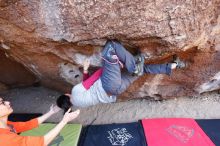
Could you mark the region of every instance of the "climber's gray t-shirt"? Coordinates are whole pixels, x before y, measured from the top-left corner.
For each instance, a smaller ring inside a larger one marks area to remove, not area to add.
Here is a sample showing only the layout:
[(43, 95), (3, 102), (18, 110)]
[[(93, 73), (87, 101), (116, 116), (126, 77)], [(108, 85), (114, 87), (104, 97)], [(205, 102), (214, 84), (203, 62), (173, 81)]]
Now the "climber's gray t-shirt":
[(105, 91), (102, 86), (102, 83), (100, 79), (98, 79), (87, 91), (86, 87), (85, 89), (82, 83), (78, 84), (72, 88), (72, 93), (71, 91), (72, 98), (71, 96), (71, 101), (74, 106), (81, 107), (86, 107), (98, 104), (99, 103), (111, 103), (116, 101), (116, 96), (109, 96)]

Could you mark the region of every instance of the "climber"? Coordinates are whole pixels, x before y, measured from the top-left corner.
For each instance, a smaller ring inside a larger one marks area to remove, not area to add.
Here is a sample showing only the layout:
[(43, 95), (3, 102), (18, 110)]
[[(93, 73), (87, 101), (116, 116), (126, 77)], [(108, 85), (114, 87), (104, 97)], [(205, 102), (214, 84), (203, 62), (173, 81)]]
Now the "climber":
[(60, 123), (46, 134), (43, 136), (21, 136), (16, 133), (18, 133), (30, 130), (35, 128), (39, 126), (38, 125), (42, 123), (51, 116), (56, 113), (60, 110), (60, 108), (52, 105), (47, 113), (39, 117), (26, 122), (14, 122), (8, 121), (8, 116), (13, 112), (13, 108), (11, 106), (9, 101), (5, 101), (0, 96), (0, 146), (47, 146), (59, 133), (66, 124), (70, 121), (74, 119), (78, 116), (80, 111), (79, 110), (72, 112), (70, 112), (71, 109), (68, 110), (63, 117), (63, 118)]
[[(153, 64), (149, 65), (144, 63), (144, 56), (141, 52), (135, 57), (126, 50), (120, 42), (110, 40), (112, 41), (107, 41), (101, 54), (101, 58), (103, 59), (103, 64), (102, 68), (98, 69), (94, 74), (89, 77), (88, 70), (90, 64), (89, 60), (85, 60), (83, 66), (83, 81), (72, 88), (71, 94), (65, 94), (58, 97), (57, 101), (57, 105), (65, 111), (69, 109), (73, 105), (77, 107), (86, 107), (98, 104), (99, 103), (111, 103), (116, 101), (117, 96), (125, 91), (133, 81), (135, 81), (137, 78), (145, 73), (154, 74), (165, 74), (170, 75), (172, 69), (185, 67), (185, 63), (177, 57), (174, 59), (172, 63), (162, 64)], [(121, 68), (124, 67), (127, 69), (127, 73), (121, 73)]]

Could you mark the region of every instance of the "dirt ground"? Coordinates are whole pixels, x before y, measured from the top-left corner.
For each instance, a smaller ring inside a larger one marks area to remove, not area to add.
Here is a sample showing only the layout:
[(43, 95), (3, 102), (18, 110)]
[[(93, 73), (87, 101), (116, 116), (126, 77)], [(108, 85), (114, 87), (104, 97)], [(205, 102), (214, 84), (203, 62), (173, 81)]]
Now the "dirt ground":
[[(140, 119), (146, 118), (165, 117), (188, 117), (198, 119), (205, 119), (220, 118), (220, 94), (217, 92), (213, 92), (211, 93), (207, 93), (199, 96), (191, 97), (182, 97), (180, 98), (161, 101), (154, 101), (147, 99), (137, 99), (124, 102), (120, 102), (111, 104), (101, 104), (87, 108), (82, 109), (79, 117), (71, 123), (80, 123), (84, 125), (93, 124), (121, 123), (131, 122), (136, 121)], [(0, 96), (3, 96), (5, 99), (10, 101), (15, 113), (45, 113), (49, 108), (51, 104), (55, 104), (57, 98), (60, 94), (59, 92), (42, 87), (29, 87), (27, 88), (20, 88), (14, 89), (0, 93)], [(48, 122), (54, 122), (56, 123), (60, 121), (63, 113), (61, 111), (46, 121)]]

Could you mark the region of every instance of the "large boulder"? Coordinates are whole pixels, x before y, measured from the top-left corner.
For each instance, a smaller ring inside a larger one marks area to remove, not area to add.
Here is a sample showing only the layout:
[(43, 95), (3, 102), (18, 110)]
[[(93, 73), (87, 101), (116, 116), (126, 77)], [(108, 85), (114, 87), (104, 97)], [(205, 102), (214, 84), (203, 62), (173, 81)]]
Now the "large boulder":
[(90, 58), (92, 67), (97, 67), (101, 65), (100, 52), (104, 44), (107, 39), (117, 39), (123, 43), (131, 52), (135, 52), (138, 47), (145, 53), (147, 58), (146, 63), (162, 63), (170, 61), (173, 54), (178, 54), (180, 58), (188, 62), (189, 66), (185, 69), (181, 70), (175, 70), (171, 76), (161, 75), (145, 75), (135, 82), (121, 97), (126, 99), (143, 97), (166, 98), (176, 97), (186, 95), (191, 95), (219, 89), (220, 53), (220, 4), (219, 0), (202, 0), (198, 1), (186, 0), (185, 1), (179, 0), (118, 0), (100, 1), (94, 0), (42, 0), (38, 1), (30, 0), (0, 0), (0, 49), (10, 58), (23, 65), (39, 79), (43, 85), (61, 90), (66, 92), (70, 91), (71, 87), (82, 80), (82, 74), (80, 70), (82, 63), (85, 58)]

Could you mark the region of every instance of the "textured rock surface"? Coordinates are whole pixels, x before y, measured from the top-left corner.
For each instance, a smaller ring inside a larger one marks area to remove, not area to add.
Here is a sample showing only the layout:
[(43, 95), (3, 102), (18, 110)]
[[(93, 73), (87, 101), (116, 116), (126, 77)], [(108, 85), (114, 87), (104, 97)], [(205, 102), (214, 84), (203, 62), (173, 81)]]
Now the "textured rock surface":
[(38, 82), (38, 81), (35, 76), (22, 65), (6, 57), (3, 51), (1, 49), (0, 51), (0, 86), (0, 90), (5, 90), (9, 87), (17, 87), (31, 85), (36, 84), (34, 83)]
[(0, 84), (0, 92), (7, 91), (8, 89), (8, 88), (5, 84), (1, 83)]
[(31, 72), (46, 86), (66, 91), (70, 90), (71, 86), (77, 84), (82, 78), (79, 68), (86, 57), (90, 57), (93, 67), (100, 66), (100, 60), (99, 53), (107, 38), (115, 38), (123, 42), (127, 48), (133, 51), (138, 47), (149, 57), (146, 63), (162, 63), (170, 60), (172, 54), (177, 53), (183, 59), (189, 63), (189, 67), (183, 70), (178, 70), (174, 71), (172, 76), (158, 75), (146, 75), (142, 77), (129, 88), (122, 96), (124, 98), (145, 97), (149, 96), (157, 98), (166, 98), (199, 93), (219, 89), (220, 51), (220, 0), (135, 0), (131, 1), (127, 0), (112, 0), (108, 1), (86, 0), (43, 0), (37, 1), (29, 0), (0, 0), (0, 48), (9, 58), (14, 60), (26, 67)]

